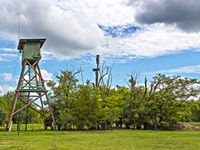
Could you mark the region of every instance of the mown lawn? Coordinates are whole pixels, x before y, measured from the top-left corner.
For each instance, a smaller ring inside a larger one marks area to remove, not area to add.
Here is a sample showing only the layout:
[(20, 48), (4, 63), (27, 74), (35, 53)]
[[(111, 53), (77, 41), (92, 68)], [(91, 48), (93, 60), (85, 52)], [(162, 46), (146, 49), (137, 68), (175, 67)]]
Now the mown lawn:
[(0, 133), (0, 149), (5, 150), (7, 149), (12, 150), (16, 149), (21, 150), (57, 150), (61, 149), (66, 150), (152, 150), (166, 150), (170, 149), (179, 150), (200, 150), (200, 131), (148, 131), (124, 130), (104, 131), (65, 131), (63, 135), (61, 131), (38, 131), (40, 125), (35, 125), (33, 126), (29, 125), (29, 131), (20, 131), (20, 135), (18, 137), (18, 132), (14, 129), (17, 129), (15, 125), (12, 132), (8, 132), (1, 130)]

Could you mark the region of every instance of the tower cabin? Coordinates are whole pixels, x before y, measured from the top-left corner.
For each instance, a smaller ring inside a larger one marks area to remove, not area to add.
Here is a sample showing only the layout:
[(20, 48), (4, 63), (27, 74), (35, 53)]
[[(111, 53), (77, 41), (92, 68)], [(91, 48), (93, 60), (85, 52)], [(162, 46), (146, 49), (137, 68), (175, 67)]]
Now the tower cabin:
[(47, 39), (20, 39), (17, 49), (21, 52), (22, 52), (22, 64), (27, 60), (30, 64), (34, 64), (35, 62), (40, 60), (41, 58), (40, 50), (46, 40)]

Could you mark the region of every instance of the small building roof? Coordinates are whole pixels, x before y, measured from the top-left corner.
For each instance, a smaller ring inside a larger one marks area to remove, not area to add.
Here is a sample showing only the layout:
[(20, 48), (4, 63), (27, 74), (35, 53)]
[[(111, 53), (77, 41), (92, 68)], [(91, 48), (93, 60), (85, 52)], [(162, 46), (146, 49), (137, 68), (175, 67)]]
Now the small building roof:
[(18, 45), (17, 49), (19, 50), (23, 50), (24, 44), (27, 43), (31, 42), (35, 42), (38, 43), (36, 42), (40, 43), (40, 48), (41, 48), (46, 40), (47, 39), (20, 39)]

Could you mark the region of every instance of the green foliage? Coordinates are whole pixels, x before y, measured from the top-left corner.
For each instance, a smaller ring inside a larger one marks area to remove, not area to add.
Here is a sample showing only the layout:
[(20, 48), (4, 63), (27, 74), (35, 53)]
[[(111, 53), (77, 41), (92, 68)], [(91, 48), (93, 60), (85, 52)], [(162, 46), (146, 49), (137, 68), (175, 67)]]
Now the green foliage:
[(0, 125), (3, 126), (4, 125), (6, 121), (7, 113), (5, 112), (1, 109), (0, 110)]
[(155, 76), (149, 86), (148, 86), (146, 78), (144, 85), (138, 85), (136, 76), (130, 75), (129, 88), (121, 86), (117, 86), (117, 88), (110, 89), (109, 87), (103, 86), (96, 88), (88, 80), (85, 85), (77, 84), (78, 80), (74, 76), (79, 72), (76, 72), (68, 70), (65, 71), (61, 71), (61, 75), (57, 75), (58, 83), (58, 87), (53, 81), (49, 82), (49, 86), (51, 87), (53, 95), (52, 96), (52, 104), (54, 107), (54, 113), (56, 117), (56, 121), (60, 128), (71, 129), (72, 127), (76, 129), (107, 129), (107, 124), (110, 123), (110, 127), (114, 125), (117, 127), (123, 127), (137, 129), (145, 128), (146, 129), (170, 128), (180, 121), (189, 121), (200, 120), (199, 110), (200, 106), (198, 101), (191, 101), (190, 98), (193, 97), (198, 96), (200, 90), (194, 86), (200, 83), (194, 79), (183, 78), (176, 76), (169, 77), (164, 75), (159, 74)]
[[(200, 82), (195, 79), (184, 78), (177, 76), (168, 76), (159, 74), (153, 77), (153, 79), (149, 84), (146, 78), (144, 84), (138, 84), (137, 79), (137, 75), (130, 75), (128, 82), (128, 87), (122, 86), (118, 86), (114, 88), (110, 88), (110, 83), (106, 85), (102, 78), (100, 86), (96, 87), (88, 80), (83, 84), (79, 84), (76, 75), (81, 72), (67, 69), (56, 75), (57, 82), (52, 81), (48, 82), (48, 86), (51, 88), (50, 93), (51, 104), (57, 125), (59, 130), (84, 129), (106, 129), (114, 127), (118, 128), (137, 129), (166, 129), (173, 128), (173, 126), (179, 122), (189, 122), (193, 121), (198, 122), (200, 121), (200, 100), (196, 100), (199, 95), (200, 89), (198, 88)], [(7, 120), (7, 116), (9, 115), (12, 102), (13, 93), (8, 93), (0, 97), (0, 123), (2, 124)], [(29, 107), (28, 110), (28, 123), (41, 123), (42, 121), (41, 116)], [(21, 123), (25, 123), (26, 113), (27, 115), (26, 108), (13, 118), (14, 124), (20, 117)], [(51, 126), (52, 121), (50, 116), (46, 114), (45, 125), (46, 127)], [(18, 108), (22, 104), (18, 102), (16, 107)], [(34, 105), (30, 106), (39, 111)]]
[[(80, 72), (75, 72), (68, 70), (64, 70), (66, 71), (61, 71), (61, 74), (56, 76), (56, 77), (58, 81), (59, 85), (56, 85), (56, 83), (52, 81), (49, 82), (48, 85), (51, 88), (52, 92), (51, 98), (52, 100), (52, 105), (54, 113), (54, 115), (56, 119), (56, 124), (58, 125), (58, 129), (64, 128), (69, 129), (71, 129), (74, 121), (74, 117), (72, 117), (72, 108), (74, 101), (74, 93), (76, 90), (77, 85), (76, 84), (78, 80), (75, 77), (76, 74)], [(50, 123), (48, 126), (51, 126), (51, 124), (49, 121), (46, 121), (46, 123)]]
[(86, 83), (86, 85), (79, 85), (78, 90), (75, 95), (76, 95), (74, 101), (73, 107), (72, 109), (75, 120), (75, 124), (79, 129), (83, 129), (85, 125), (86, 126), (89, 128), (94, 128), (99, 120), (101, 115), (100, 112), (101, 108), (101, 104), (100, 93), (98, 89), (94, 89), (92, 85), (88, 80)]
[[(17, 123), (18, 120), (20, 120), (20, 123), (25, 123), (26, 121), (27, 113), (28, 111), (28, 123), (41, 123), (44, 121), (41, 118), (40, 114), (39, 114), (29, 107), (27, 112), (27, 108), (26, 108), (21, 111), (16, 115), (13, 118), (13, 123)], [(4, 95), (0, 97), (0, 102), (1, 118), (6, 118), (4, 120), (3, 122), (2, 119), (0, 119), (0, 124), (4, 123), (5, 124), (8, 119), (8, 117), (10, 113), (11, 108), (13, 100), (14, 92), (9, 92)], [(22, 106), (22, 102), (20, 101), (18, 101), (16, 106), (16, 110), (17, 109)], [(31, 105), (31, 107), (39, 111), (34, 105)], [(24, 99), (23, 99), (23, 101), (28, 101)]]
[[(168, 76), (158, 74), (158, 75), (154, 77), (154, 81), (151, 84), (153, 88), (154, 88), (150, 98), (149, 98), (147, 102), (148, 102), (149, 108), (151, 108), (150, 113), (151, 118), (156, 129), (157, 127), (164, 128), (169, 128), (171, 127), (178, 122), (182, 120), (183, 120), (184, 114), (187, 111), (189, 111), (186, 104), (185, 104), (188, 100), (189, 98), (193, 97), (198, 96), (199, 92), (199, 88), (194, 88), (194, 85), (199, 83), (198, 81), (194, 79), (182, 78), (177, 76), (167, 77)], [(189, 121), (188, 117), (185, 121)]]
[(13, 93), (12, 92), (8, 92), (8, 93), (0, 97), (0, 124), (1, 126), (5, 124), (7, 120), (7, 118), (10, 112), (10, 108), (12, 104), (12, 97)]
[(13, 97), (14, 93), (12, 92), (7, 92), (9, 93), (4, 94), (6, 95), (0, 96), (0, 108), (8, 114), (10, 113), (10, 111), (12, 104)]

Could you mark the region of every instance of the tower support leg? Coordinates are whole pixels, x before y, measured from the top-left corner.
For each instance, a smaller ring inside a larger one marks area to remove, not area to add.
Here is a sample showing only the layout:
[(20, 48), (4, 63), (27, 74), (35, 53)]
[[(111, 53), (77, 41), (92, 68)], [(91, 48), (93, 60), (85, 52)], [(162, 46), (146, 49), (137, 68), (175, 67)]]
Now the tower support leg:
[(13, 102), (11, 110), (8, 121), (6, 128), (6, 130), (11, 131), (12, 125), (12, 119), (16, 105), (18, 97), (18, 91), (17, 90), (20, 89), (22, 83), (22, 79), (24, 75), (24, 73), (26, 66), (27, 62), (24, 62), (22, 66), (22, 69), (19, 82), (18, 83), (17, 89), (14, 96)]
[[(50, 100), (49, 100), (47, 92), (45, 92), (45, 94), (48, 106), (50, 115), (51, 115), (52, 121), (52, 126), (53, 130), (58, 130), (56, 124), (54, 116), (50, 102)], [(44, 83), (44, 79), (42, 77), (40, 69), (38, 63), (36, 65), (39, 72), (39, 77), (42, 83), (42, 87), (46, 90)]]

